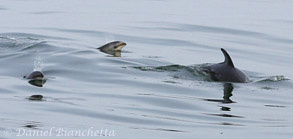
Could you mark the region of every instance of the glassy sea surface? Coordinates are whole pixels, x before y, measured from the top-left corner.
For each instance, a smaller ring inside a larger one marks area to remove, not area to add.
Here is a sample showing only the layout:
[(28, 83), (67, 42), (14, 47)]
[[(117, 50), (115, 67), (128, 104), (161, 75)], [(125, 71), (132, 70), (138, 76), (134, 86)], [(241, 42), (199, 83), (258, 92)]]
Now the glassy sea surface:
[[(204, 0), (100, 0), (0, 0), (0, 107), (0, 139), (7, 139), (56, 138), (115, 138), (124, 139), (135, 138), (146, 139), (153, 138), (180, 139), (203, 138), (289, 138), (293, 136), (293, 89), (292, 85), (293, 74), (292, 70), (293, 50), (293, 1), (287, 0), (249, 0), (245, 1), (235, 0), (208, 1)], [(219, 48), (225, 48), (232, 58), (235, 66), (243, 71), (249, 78), (249, 83), (231, 83), (215, 82), (206, 79), (206, 75), (201, 73), (197, 68), (203, 65), (224, 62), (224, 57)], [(127, 42), (121, 53), (109, 54), (101, 52), (97, 48), (109, 42), (117, 40)], [(34, 71), (42, 71), (46, 78), (39, 83), (22, 78)], [(42, 95), (43, 99), (30, 99), (31, 95)]]

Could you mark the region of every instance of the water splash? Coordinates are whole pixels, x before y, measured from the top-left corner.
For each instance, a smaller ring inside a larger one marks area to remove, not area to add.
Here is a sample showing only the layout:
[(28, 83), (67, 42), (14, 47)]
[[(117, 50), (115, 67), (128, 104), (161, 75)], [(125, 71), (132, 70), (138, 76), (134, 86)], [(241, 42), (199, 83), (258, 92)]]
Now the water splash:
[(169, 65), (165, 66), (154, 67), (150, 66), (142, 66), (134, 67), (134, 68), (144, 71), (149, 71), (162, 72), (166, 71), (167, 72), (175, 72), (180, 70), (181, 69), (188, 69), (188, 68), (187, 66), (175, 65)]
[(163, 72), (172, 73), (172, 75), (171, 76), (177, 79), (193, 80), (204, 81), (211, 81), (210, 77), (203, 71), (201, 69), (202, 66), (206, 66), (206, 64), (201, 64), (199, 65), (184, 66), (182, 65), (171, 65), (154, 67), (150, 66), (142, 66), (134, 67), (132, 68), (138, 69), (142, 71), (148, 71), (159, 72)]
[(34, 46), (40, 43), (44, 43), (39, 39), (31, 37), (14, 37), (4, 36), (0, 36), (0, 46), (1, 52), (5, 53), (11, 51), (11, 52), (20, 51), (27, 49), (32, 46)]
[(34, 61), (34, 71), (41, 71), (42, 69), (42, 60), (40, 56), (38, 55), (37, 55)]
[[(171, 65), (154, 67), (150, 66), (142, 66), (134, 67), (132, 68), (138, 69), (142, 71), (164, 72), (175, 73), (171, 75), (178, 79), (196, 80), (200, 81), (204, 81), (213, 82), (213, 81), (208, 74), (209, 73), (204, 72), (201, 67), (207, 66), (211, 64), (208, 63), (204, 63), (206, 64), (200, 64), (187, 66), (179, 65)], [(249, 81), (247, 82), (258, 83), (278, 82), (283, 81), (290, 80), (290, 79), (282, 75), (270, 76), (264, 76), (250, 75), (251, 72), (246, 71)]]
[(260, 82), (258, 83), (267, 82), (278, 82), (283, 81), (290, 80), (290, 79), (282, 75), (277, 75), (275, 76), (260, 77), (251, 77), (256, 79), (254, 79), (255, 81), (253, 82)]

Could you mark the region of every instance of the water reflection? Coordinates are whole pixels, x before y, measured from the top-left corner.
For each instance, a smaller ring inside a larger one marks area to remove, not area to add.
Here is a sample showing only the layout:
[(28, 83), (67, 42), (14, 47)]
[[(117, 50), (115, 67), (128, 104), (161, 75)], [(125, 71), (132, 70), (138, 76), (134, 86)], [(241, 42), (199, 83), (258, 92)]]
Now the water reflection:
[[(230, 103), (236, 103), (229, 98), (234, 95), (232, 93), (234, 88), (232, 83), (224, 83), (224, 90), (223, 88), (224, 94), (223, 99), (205, 99), (203, 100), (209, 101), (223, 103), (225, 104)], [(221, 108), (225, 111), (230, 111), (230, 108), (226, 107)]]
[(41, 123), (40, 122), (32, 121), (27, 121), (23, 126), (23, 127), (33, 129), (39, 129), (37, 128), (41, 126)]
[(101, 52), (111, 55), (115, 57), (121, 57), (121, 51), (105, 50), (101, 49), (100, 50)]
[(41, 95), (33, 95), (29, 97), (28, 100), (33, 101), (42, 101), (43, 100), (43, 96)]
[(33, 129), (37, 129), (37, 125), (29, 124), (25, 125), (24, 126), (24, 127)]
[(231, 111), (231, 109), (232, 108), (228, 107), (221, 106), (221, 110), (224, 111)]
[[(233, 95), (232, 93), (234, 88), (232, 83), (224, 83), (223, 86), (223, 93), (224, 91), (223, 99), (203, 99), (206, 101), (210, 101), (220, 103), (226, 104), (235, 103), (235, 102), (230, 99)], [(243, 118), (245, 117), (231, 114), (226, 114), (229, 113), (231, 110), (231, 108), (226, 106), (221, 106), (220, 105), (221, 109), (219, 109), (225, 113), (207, 113), (206, 115), (219, 117), (228, 118)], [(221, 125), (238, 126), (245, 126), (241, 124), (226, 122), (226, 121), (224, 122), (218, 123), (214, 123), (217, 124)]]
[(32, 79), (34, 80), (29, 80), (28, 83), (34, 86), (40, 87), (44, 87), (43, 86), (46, 82), (46, 80), (42, 79)]

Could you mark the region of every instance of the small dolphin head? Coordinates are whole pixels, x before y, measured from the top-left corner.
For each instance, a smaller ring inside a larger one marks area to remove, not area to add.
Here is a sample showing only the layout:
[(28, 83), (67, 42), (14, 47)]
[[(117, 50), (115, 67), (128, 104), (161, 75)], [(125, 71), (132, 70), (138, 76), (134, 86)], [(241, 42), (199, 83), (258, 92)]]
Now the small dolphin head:
[(124, 46), (126, 46), (126, 43), (121, 41), (113, 41), (115, 42), (111, 42), (104, 45), (98, 48), (99, 49), (102, 51), (121, 51)]
[(124, 46), (126, 46), (126, 43), (121, 41), (113, 41), (115, 42), (111, 42), (104, 45), (96, 49), (99, 49), (101, 52), (112, 55), (115, 57), (120, 57), (121, 55), (121, 51)]
[(39, 71), (35, 71), (26, 76), (23, 77), (27, 79), (31, 79), (38, 80), (36, 79), (42, 80), (44, 77), (43, 73)]

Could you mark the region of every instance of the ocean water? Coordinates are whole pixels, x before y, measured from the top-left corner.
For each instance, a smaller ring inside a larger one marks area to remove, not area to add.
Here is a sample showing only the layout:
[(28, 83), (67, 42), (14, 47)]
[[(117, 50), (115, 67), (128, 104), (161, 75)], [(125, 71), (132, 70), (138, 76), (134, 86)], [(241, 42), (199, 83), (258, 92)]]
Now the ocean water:
[[(293, 93), (292, 73), (293, 45), (293, 17), (291, 13), (293, 8), (293, 1), (287, 0), (249, 0), (245, 1), (235, 0), (208, 1), (204, 0), (126, 0), (122, 1), (114, 0), (49, 0), (0, 0), (0, 87), (0, 139), (63, 138), (116, 138), (123, 139), (138, 138), (142, 139), (157, 138), (177, 139), (206, 138), (291, 138), (293, 134)], [(232, 58), (235, 66), (243, 71), (251, 80), (247, 83), (233, 83), (215, 82), (208, 80), (197, 68), (202, 65), (221, 62), (225, 59), (219, 48), (225, 48)], [(97, 48), (116, 39), (127, 43), (122, 52), (113, 55), (100, 52)], [(22, 77), (36, 70), (44, 72), (46, 80), (39, 82), (32, 82)], [(29, 98), (33, 95), (43, 95), (42, 100)]]

